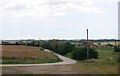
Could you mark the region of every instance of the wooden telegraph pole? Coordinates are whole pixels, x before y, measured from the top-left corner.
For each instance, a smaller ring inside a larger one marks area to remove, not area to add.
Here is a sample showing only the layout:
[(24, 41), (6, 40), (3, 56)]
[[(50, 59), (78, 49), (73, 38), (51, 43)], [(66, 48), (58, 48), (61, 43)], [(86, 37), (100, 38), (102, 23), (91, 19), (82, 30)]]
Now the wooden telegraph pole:
[(87, 30), (87, 59), (89, 59), (89, 43), (88, 40), (89, 42), (88, 37), (88, 28)]

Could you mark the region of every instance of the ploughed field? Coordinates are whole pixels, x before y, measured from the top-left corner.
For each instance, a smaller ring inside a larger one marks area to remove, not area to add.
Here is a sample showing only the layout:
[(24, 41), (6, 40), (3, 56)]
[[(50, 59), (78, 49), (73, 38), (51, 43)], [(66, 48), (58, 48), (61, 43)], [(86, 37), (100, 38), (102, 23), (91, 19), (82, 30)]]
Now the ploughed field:
[(50, 52), (43, 51), (45, 50), (40, 48), (42, 47), (38, 47), (26, 46), (22, 46), (18, 45), (20, 46), (14, 45), (2, 45), (2, 50), (0, 50), (2, 53), (2, 63), (5, 64), (28, 64), (43, 63), (48, 63), (57, 62), (61, 61), (57, 56)]

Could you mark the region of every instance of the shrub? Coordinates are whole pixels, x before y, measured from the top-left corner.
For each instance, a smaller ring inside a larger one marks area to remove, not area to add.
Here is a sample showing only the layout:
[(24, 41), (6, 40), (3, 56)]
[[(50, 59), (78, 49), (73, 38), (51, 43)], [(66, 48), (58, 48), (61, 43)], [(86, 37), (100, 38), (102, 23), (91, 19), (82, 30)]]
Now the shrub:
[[(85, 47), (81, 47), (83, 48), (76, 48), (72, 53), (73, 59), (80, 60), (88, 59), (87, 58), (87, 48)], [(95, 58), (95, 59), (98, 58), (98, 52), (94, 50), (96, 49), (91, 48), (89, 48), (89, 57), (90, 59)]]
[(44, 48), (42, 47), (40, 47), (40, 50), (44, 50)]
[(120, 47), (119, 46), (115, 46), (114, 48), (114, 52), (120, 52)]

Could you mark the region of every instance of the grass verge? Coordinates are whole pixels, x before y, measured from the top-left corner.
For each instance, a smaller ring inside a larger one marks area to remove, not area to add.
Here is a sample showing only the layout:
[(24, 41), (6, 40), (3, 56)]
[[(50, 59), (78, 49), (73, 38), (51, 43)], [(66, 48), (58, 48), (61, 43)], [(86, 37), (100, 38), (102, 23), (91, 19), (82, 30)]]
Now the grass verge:
[(61, 59), (51, 58), (40, 58), (36, 59), (32, 58), (3, 58), (2, 64), (34, 64), (47, 63), (54, 63), (62, 61)]

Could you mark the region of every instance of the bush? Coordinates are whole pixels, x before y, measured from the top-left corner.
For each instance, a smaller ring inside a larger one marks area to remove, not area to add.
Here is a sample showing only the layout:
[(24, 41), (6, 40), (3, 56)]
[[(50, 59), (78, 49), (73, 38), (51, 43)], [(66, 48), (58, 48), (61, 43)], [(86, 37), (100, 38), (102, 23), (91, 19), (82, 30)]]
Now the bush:
[(115, 46), (114, 48), (114, 52), (120, 52), (120, 47), (119, 46)]
[[(81, 47), (83, 48), (76, 48), (72, 53), (72, 55), (73, 59), (80, 60), (88, 59), (87, 58), (87, 48), (85, 47)], [(98, 52), (94, 50), (96, 49), (91, 48), (89, 48), (89, 58), (92, 59), (93, 58), (97, 59), (98, 57)]]

